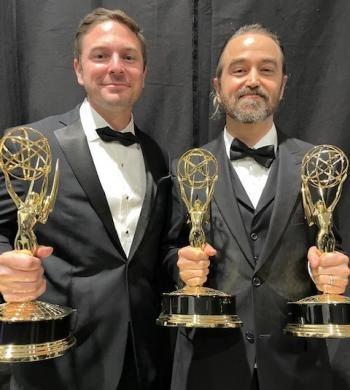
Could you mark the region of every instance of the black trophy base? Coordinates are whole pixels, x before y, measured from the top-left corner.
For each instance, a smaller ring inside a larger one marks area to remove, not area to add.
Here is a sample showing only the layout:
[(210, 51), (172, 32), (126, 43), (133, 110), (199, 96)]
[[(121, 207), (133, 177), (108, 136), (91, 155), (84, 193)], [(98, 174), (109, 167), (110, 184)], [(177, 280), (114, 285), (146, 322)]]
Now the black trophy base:
[(226, 294), (216, 290), (200, 287), (185, 287), (184, 289), (168, 294), (162, 294), (162, 311), (157, 321), (157, 325), (168, 327), (208, 328), (237, 328), (242, 326), (242, 322), (235, 313), (235, 304), (232, 296)]
[(5, 303), (0, 305), (0, 362), (5, 363), (29, 362), (49, 359), (61, 356), (67, 351), (74, 346), (76, 340), (70, 333), (70, 318), (74, 311), (72, 309), (38, 301), (33, 302), (17, 303)]
[(284, 332), (287, 334), (299, 337), (332, 338), (350, 338), (350, 299), (344, 296), (329, 294), (323, 294), (306, 298), (296, 302), (288, 303), (288, 312), (289, 320)]

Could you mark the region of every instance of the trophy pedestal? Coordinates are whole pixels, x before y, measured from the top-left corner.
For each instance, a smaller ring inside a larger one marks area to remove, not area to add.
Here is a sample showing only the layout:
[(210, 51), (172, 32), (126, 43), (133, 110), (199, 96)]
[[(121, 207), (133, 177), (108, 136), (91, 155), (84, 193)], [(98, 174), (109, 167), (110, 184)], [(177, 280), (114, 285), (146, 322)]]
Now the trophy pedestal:
[(235, 313), (235, 305), (232, 296), (219, 291), (203, 287), (186, 287), (171, 293), (162, 294), (162, 311), (156, 323), (161, 326), (172, 327), (207, 328), (236, 328), (242, 326), (242, 322)]
[(322, 294), (305, 298), (296, 302), (288, 303), (288, 308), (289, 322), (284, 330), (285, 333), (295, 336), (302, 337), (333, 338), (350, 338), (350, 298), (341, 295), (329, 294)]
[(0, 305), (0, 362), (11, 363), (44, 360), (61, 356), (68, 350), (74, 346), (76, 340), (70, 333), (70, 317), (74, 310), (69, 308), (64, 307), (39, 301), (33, 301), (22, 303), (5, 303)]

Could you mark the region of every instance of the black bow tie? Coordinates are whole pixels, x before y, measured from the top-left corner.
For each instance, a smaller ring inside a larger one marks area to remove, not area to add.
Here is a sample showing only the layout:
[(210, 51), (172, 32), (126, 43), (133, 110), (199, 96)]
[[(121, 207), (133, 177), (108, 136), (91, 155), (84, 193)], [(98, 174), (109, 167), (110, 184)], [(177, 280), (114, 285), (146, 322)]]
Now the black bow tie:
[(110, 127), (106, 126), (107, 127), (96, 129), (97, 133), (103, 141), (107, 142), (111, 142), (116, 141), (120, 143), (125, 146), (129, 146), (135, 143), (139, 143), (138, 139), (133, 133), (129, 132), (123, 132), (112, 130)]
[(230, 160), (236, 160), (241, 159), (245, 157), (251, 157), (261, 165), (267, 168), (270, 167), (275, 157), (274, 146), (272, 145), (268, 145), (260, 148), (254, 149), (249, 148), (248, 146), (239, 140), (240, 139), (235, 138), (232, 142), (230, 150)]

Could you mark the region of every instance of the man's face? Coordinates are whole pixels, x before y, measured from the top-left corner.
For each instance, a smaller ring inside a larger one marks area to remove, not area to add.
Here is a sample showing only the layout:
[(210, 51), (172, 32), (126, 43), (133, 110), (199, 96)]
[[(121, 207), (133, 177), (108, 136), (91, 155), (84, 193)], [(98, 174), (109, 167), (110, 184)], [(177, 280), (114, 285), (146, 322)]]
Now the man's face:
[(265, 35), (254, 33), (248, 33), (237, 37), (228, 42), (221, 59), (222, 69), (222, 74), (220, 79), (214, 78), (214, 87), (220, 103), (228, 116), (235, 120), (244, 123), (255, 123), (260, 122), (271, 116), (277, 110), (279, 103), (282, 98), (287, 77), (283, 75), (282, 66), (282, 54), (280, 49), (276, 43), (269, 37)]
[(134, 104), (139, 97), (144, 85), (145, 74), (144, 65), (141, 48), (141, 44), (135, 34), (124, 25), (114, 21), (105, 21), (94, 26), (82, 37), (81, 44), (81, 54), (79, 59), (74, 59), (74, 67), (77, 77), (78, 83), (84, 87), (86, 91), (88, 99), (93, 108), (99, 111), (131, 111)]

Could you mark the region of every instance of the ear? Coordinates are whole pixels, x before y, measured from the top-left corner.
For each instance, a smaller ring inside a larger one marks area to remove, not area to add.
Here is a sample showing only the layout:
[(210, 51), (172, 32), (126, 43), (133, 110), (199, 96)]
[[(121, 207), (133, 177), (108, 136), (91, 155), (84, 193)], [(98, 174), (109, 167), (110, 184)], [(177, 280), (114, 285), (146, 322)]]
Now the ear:
[(216, 97), (219, 103), (221, 103), (220, 94), (220, 81), (216, 76), (212, 81), (212, 85), (215, 91)]
[(73, 63), (75, 72), (77, 79), (78, 83), (82, 86), (84, 85), (83, 76), (83, 72), (82, 67), (80, 61), (76, 58), (75, 58)]
[(288, 78), (287, 74), (286, 76), (285, 74), (283, 77), (281, 89), (279, 98), (280, 102), (283, 98), (286, 85)]
[(143, 81), (142, 88), (146, 87), (145, 86), (145, 80), (148, 72), (148, 68), (146, 66), (143, 72)]

